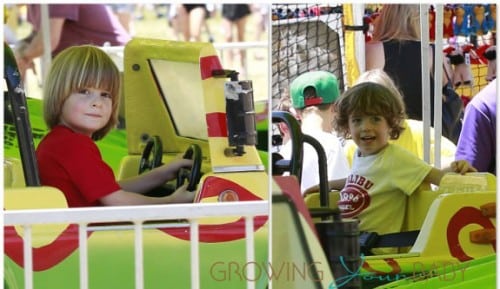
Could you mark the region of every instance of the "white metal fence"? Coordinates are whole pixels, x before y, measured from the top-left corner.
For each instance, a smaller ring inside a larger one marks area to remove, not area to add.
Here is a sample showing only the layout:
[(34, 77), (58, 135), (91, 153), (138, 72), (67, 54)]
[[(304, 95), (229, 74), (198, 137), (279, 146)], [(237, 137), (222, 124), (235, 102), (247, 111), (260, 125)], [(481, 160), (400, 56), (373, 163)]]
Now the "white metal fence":
[[(27, 210), (4, 211), (4, 226), (22, 226), (24, 230), (23, 246), (25, 289), (33, 289), (33, 281), (32, 226), (36, 225), (66, 223), (79, 224), (80, 289), (89, 289), (88, 270), (87, 232), (89, 224), (94, 223), (132, 222), (134, 227), (135, 273), (135, 289), (144, 289), (143, 253), (142, 232), (144, 222), (150, 221), (188, 219), (190, 229), (191, 275), (191, 289), (200, 289), (199, 230), (198, 220), (209, 217), (245, 217), (246, 261), (249, 264), (255, 261), (254, 230), (254, 217), (269, 215), (269, 201), (249, 201), (245, 202), (209, 203), (197, 204), (173, 204), (169, 205), (106, 207), (59, 209)], [(255, 272), (248, 271), (247, 289), (255, 289)]]

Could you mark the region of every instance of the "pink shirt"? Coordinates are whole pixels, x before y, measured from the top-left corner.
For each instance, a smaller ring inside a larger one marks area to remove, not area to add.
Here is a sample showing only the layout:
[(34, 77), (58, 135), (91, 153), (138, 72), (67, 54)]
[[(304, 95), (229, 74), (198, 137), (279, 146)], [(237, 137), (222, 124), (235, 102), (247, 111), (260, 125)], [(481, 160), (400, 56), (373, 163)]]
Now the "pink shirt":
[[(98, 46), (102, 46), (107, 42), (112, 46), (124, 46), (131, 38), (129, 35), (113, 14), (110, 8), (103, 4), (52, 4), (48, 6), (50, 18), (63, 18), (66, 20), (63, 27), (59, 45), (53, 50), (53, 56), (70, 46), (92, 44)], [(41, 29), (41, 13), (40, 4), (32, 4), (28, 6), (28, 21), (33, 24), (33, 28), (36, 32)]]

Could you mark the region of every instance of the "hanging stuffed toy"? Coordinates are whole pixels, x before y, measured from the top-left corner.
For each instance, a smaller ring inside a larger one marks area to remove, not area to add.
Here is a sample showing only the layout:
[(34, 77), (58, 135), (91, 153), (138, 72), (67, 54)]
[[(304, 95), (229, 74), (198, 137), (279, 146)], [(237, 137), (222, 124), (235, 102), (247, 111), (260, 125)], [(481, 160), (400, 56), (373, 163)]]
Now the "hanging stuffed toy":
[(472, 46), (465, 46), (461, 48), (459, 47), (455, 48), (450, 46), (442, 50), (446, 53), (446, 57), (449, 58), (450, 62), (453, 66), (453, 71), (452, 82), (455, 89), (462, 85), (473, 85), (473, 79), (471, 70), (470, 65), (470, 50)]
[(429, 10), (429, 38), (430, 42), (434, 42), (435, 40), (435, 13), (434, 6), (430, 5)]
[(488, 11), (487, 20), (486, 20), (488, 28), (492, 33), (496, 33), (496, 4), (489, 4), (488, 7)]
[(496, 79), (496, 46), (490, 46), (490, 47), (486, 49), (483, 55), (488, 61), (487, 73), (486, 80), (489, 82), (495, 79)]
[(453, 37), (454, 36), (453, 25), (453, 21), (454, 13), (453, 8), (451, 5), (447, 4), (444, 8), (443, 15), (443, 38), (448, 39)]
[(475, 35), (480, 36), (487, 34), (489, 29), (488, 26), (486, 19), (486, 10), (485, 6), (479, 4), (475, 4), (472, 9), (471, 20), (471, 30), (470, 32)]
[(365, 15), (363, 18), (363, 32), (365, 37), (365, 41), (366, 43), (371, 41), (372, 39), (373, 28), (372, 19), (370, 15), (365, 14)]
[(469, 32), (468, 29), (468, 14), (466, 8), (468, 7), (458, 4), (460, 5), (456, 5), (454, 9), (455, 21), (453, 28), (454, 28), (454, 35), (456, 35), (467, 36)]
[(478, 64), (483, 64), (483, 65), (487, 64), (488, 60), (485, 56), (485, 53), (488, 48), (492, 46), (489, 44), (483, 44), (476, 48), (475, 51), (476, 54), (478, 59)]
[(461, 85), (468, 85), (473, 86), (473, 81), (474, 79), (472, 73), (471, 65), (472, 59), (476, 60), (477, 58), (474, 49), (474, 45), (470, 44), (463, 44), (459, 49), (464, 57), (464, 63), (455, 67), (454, 77), (458, 81), (454, 81), (455, 85), (461, 80)]
[(363, 30), (365, 37), (365, 42), (370, 42), (372, 39), (374, 26), (373, 25), (374, 20), (380, 15), (378, 7), (373, 7), (375, 8), (369, 8), (365, 10), (365, 14), (363, 18), (363, 22), (364, 30)]

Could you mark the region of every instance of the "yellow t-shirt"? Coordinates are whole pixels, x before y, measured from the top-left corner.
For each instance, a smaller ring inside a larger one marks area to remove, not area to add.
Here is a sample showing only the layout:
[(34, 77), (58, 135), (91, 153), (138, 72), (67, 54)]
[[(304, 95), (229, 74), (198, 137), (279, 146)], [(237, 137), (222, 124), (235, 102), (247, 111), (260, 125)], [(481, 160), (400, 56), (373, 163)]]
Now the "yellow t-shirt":
[(422, 182), (432, 168), (431, 166), (400, 146), (390, 144), (379, 153), (363, 157), (355, 156), (351, 173), (348, 177), (345, 186), (340, 193), (339, 208), (344, 218), (359, 218), (360, 222), (359, 229), (363, 231), (376, 232), (380, 234), (392, 233), (401, 231), (406, 210), (407, 196), (411, 195)]

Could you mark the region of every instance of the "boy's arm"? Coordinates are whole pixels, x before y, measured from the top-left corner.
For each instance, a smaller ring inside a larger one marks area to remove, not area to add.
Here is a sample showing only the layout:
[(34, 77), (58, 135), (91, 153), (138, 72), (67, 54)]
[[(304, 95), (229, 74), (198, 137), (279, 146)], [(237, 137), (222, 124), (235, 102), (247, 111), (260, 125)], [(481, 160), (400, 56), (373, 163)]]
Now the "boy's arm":
[(446, 173), (451, 172), (462, 174), (462, 175), (468, 172), (477, 172), (477, 170), (466, 161), (464, 160), (458, 160), (460, 161), (455, 161), (451, 163), (450, 167), (445, 168), (441, 170), (440, 170), (436, 168), (432, 168), (430, 172), (428, 174), (425, 179), (425, 181), (429, 182), (435, 185), (439, 185), (441, 180)]
[(143, 174), (132, 177), (127, 179), (121, 180), (118, 182), (121, 188), (127, 191), (143, 194), (166, 183), (167, 182), (176, 178), (176, 175), (180, 168), (184, 167), (188, 168), (193, 165), (193, 161), (186, 159), (180, 159), (170, 163), (156, 168)]
[(120, 190), (114, 192), (101, 198), (100, 201), (103, 205), (108, 206), (138, 205), (170, 204), (177, 203), (188, 203), (193, 202), (196, 193), (194, 191), (192, 192), (186, 190), (188, 184), (185, 184), (179, 188), (172, 194), (168, 196), (160, 197), (151, 197), (138, 194), (137, 193)]
[[(329, 180), (328, 185), (329, 191), (335, 190), (339, 190), (338, 191), (342, 190), (345, 185), (346, 181), (346, 178), (342, 178), (344, 179)], [(306, 195), (310, 193), (317, 192), (319, 191), (319, 184), (317, 185), (315, 185), (309, 188), (304, 191), (304, 195)]]

